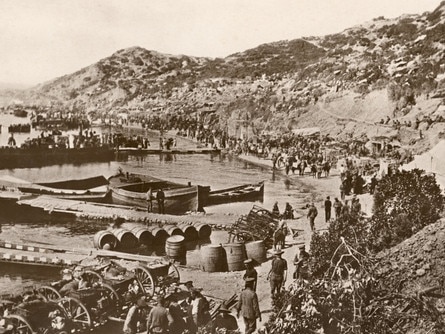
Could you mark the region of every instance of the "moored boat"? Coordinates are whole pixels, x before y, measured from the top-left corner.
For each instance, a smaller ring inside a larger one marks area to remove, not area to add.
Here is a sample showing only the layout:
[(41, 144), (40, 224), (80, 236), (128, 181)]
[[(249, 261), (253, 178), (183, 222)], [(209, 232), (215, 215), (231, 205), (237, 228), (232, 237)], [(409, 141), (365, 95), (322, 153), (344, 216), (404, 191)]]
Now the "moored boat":
[(207, 206), (220, 204), (234, 202), (263, 200), (264, 192), (264, 181), (254, 184), (247, 184), (229, 188), (222, 189), (220, 190), (210, 191), (206, 204)]
[(22, 193), (38, 195), (49, 195), (57, 198), (90, 201), (100, 201), (104, 200), (108, 192), (108, 182), (106, 178), (102, 176), (80, 179), (75, 179), (53, 182), (40, 182), (32, 183), (27, 181), (9, 177), (10, 181), (14, 181), (14, 183), (6, 183), (7, 178), (0, 179), (0, 185), (11, 187), (12, 186)]
[(147, 209), (148, 204), (147, 197), (147, 192), (151, 189), (153, 194), (152, 207), (152, 212), (159, 212), (158, 204), (156, 198), (157, 191), (162, 189), (165, 195), (164, 207), (167, 214), (182, 214), (188, 211), (202, 211), (207, 199), (211, 187), (198, 185), (184, 184), (180, 184), (152, 177), (147, 175), (129, 173), (127, 174), (121, 173), (109, 178), (112, 199), (115, 204), (122, 204), (140, 207)]

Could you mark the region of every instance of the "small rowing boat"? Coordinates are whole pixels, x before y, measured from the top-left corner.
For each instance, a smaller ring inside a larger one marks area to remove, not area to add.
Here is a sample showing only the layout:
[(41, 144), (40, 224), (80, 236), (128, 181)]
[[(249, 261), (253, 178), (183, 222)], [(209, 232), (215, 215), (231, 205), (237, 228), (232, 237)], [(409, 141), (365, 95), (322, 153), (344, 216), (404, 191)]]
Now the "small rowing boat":
[[(53, 182), (30, 182), (11, 177), (3, 177), (0, 181), (0, 185), (11, 187), (12, 186), (22, 193), (26, 194), (41, 195), (47, 195), (58, 198), (65, 199), (88, 201), (96, 202), (104, 200), (108, 193), (108, 180), (103, 176), (98, 176), (82, 179), (75, 179)], [(9, 179), (9, 183), (5, 182)]]
[(264, 194), (264, 181), (254, 184), (247, 184), (229, 188), (214, 191), (210, 191), (207, 201), (207, 206), (215, 205), (219, 204), (235, 202), (246, 201), (262, 201)]

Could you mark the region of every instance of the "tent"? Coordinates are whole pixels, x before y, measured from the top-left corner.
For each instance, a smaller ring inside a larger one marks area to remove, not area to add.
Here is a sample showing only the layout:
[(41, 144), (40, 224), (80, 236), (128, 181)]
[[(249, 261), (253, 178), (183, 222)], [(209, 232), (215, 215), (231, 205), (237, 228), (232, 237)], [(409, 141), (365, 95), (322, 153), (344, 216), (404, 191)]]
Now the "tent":
[(420, 155), (416, 155), (413, 161), (405, 165), (401, 166), (401, 170), (410, 170), (418, 168), (426, 171), (427, 172), (436, 174), (436, 179), (443, 191), (445, 188), (445, 140), (441, 140), (439, 143), (434, 146), (431, 150)]

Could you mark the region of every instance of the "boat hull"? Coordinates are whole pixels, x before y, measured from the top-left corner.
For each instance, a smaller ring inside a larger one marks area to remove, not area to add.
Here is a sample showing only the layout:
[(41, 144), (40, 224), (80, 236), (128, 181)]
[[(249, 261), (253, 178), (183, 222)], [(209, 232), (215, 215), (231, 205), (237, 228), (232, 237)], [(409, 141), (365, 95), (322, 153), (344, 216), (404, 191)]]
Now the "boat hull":
[(46, 195), (62, 199), (77, 200), (93, 202), (101, 202), (105, 200), (109, 192), (108, 185), (108, 181), (102, 176), (93, 177), (82, 179), (74, 179), (70, 180), (46, 183), (32, 183), (16, 187), (22, 192), (37, 195)]
[(264, 196), (264, 182), (261, 182), (257, 184), (251, 184), (219, 190), (210, 192), (206, 202), (207, 207), (208, 206), (229, 203), (233, 202), (252, 201), (262, 201)]
[(163, 180), (152, 178), (148, 176), (138, 175), (132, 174), (132, 178), (137, 177), (139, 182), (128, 183), (120, 182), (116, 179), (126, 179), (121, 176), (111, 177), (110, 182), (111, 195), (113, 203), (133, 206), (148, 209), (147, 192), (151, 188), (153, 193), (152, 208), (152, 212), (159, 213), (158, 203), (155, 197), (158, 189), (162, 188), (165, 195), (164, 208), (166, 214), (182, 214), (191, 211), (202, 211), (207, 199), (210, 188), (205, 186), (193, 185), (182, 185)]

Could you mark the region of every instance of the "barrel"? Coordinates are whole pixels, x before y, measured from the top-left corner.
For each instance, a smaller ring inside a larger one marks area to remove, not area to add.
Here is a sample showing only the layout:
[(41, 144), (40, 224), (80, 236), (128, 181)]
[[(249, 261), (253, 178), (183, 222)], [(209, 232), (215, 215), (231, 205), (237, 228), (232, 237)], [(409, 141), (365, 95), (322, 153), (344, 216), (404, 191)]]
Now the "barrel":
[(186, 254), (185, 244), (185, 240), (184, 236), (178, 235), (174, 235), (166, 239), (166, 243), (165, 247), (166, 255), (172, 258), (176, 259), (180, 258), (184, 258)]
[(249, 258), (253, 260), (254, 264), (260, 264), (267, 261), (267, 251), (263, 240), (258, 240), (256, 241), (249, 242), (245, 244), (246, 254), (247, 258)]
[(198, 233), (199, 238), (202, 239), (206, 239), (210, 237), (212, 230), (211, 232), (211, 228), (208, 224), (200, 223), (195, 223), (194, 226)]
[(151, 233), (146, 227), (140, 226), (138, 227), (133, 227), (131, 230), (131, 232), (135, 235), (141, 245), (142, 244), (148, 246), (152, 244), (154, 239), (152, 234)]
[(127, 249), (134, 248), (138, 245), (138, 240), (135, 235), (128, 230), (123, 228), (119, 228), (111, 230), (116, 237), (119, 242), (118, 244), (119, 248), (123, 249)]
[(200, 257), (201, 269), (206, 272), (219, 272), (223, 271), (226, 266), (227, 266), (225, 261), (224, 252), (222, 246), (218, 244), (206, 244), (201, 246), (200, 251)]
[(183, 231), (178, 226), (172, 225), (170, 225), (165, 227), (166, 232), (171, 236), (180, 235), (178, 236), (183, 236)]
[(227, 264), (227, 271), (239, 271), (245, 269), (244, 261), (246, 260), (246, 254), (245, 247), (243, 243), (231, 243), (227, 244), (223, 244), (222, 246), (224, 250)]
[(197, 240), (199, 236), (198, 237), (198, 233), (195, 227), (191, 225), (187, 224), (180, 224), (179, 226), (181, 229), (184, 235), (186, 241), (190, 241)]
[(94, 246), (98, 249), (103, 249), (104, 247), (111, 250), (116, 248), (118, 243), (118, 241), (115, 235), (111, 232), (107, 230), (103, 230), (98, 232), (94, 235), (93, 242)]
[(154, 239), (153, 238), (153, 243), (157, 244), (161, 244), (165, 242), (165, 241), (169, 236), (168, 234), (163, 228), (159, 227), (151, 227), (153, 228), (149, 228), (149, 230), (151, 233)]

